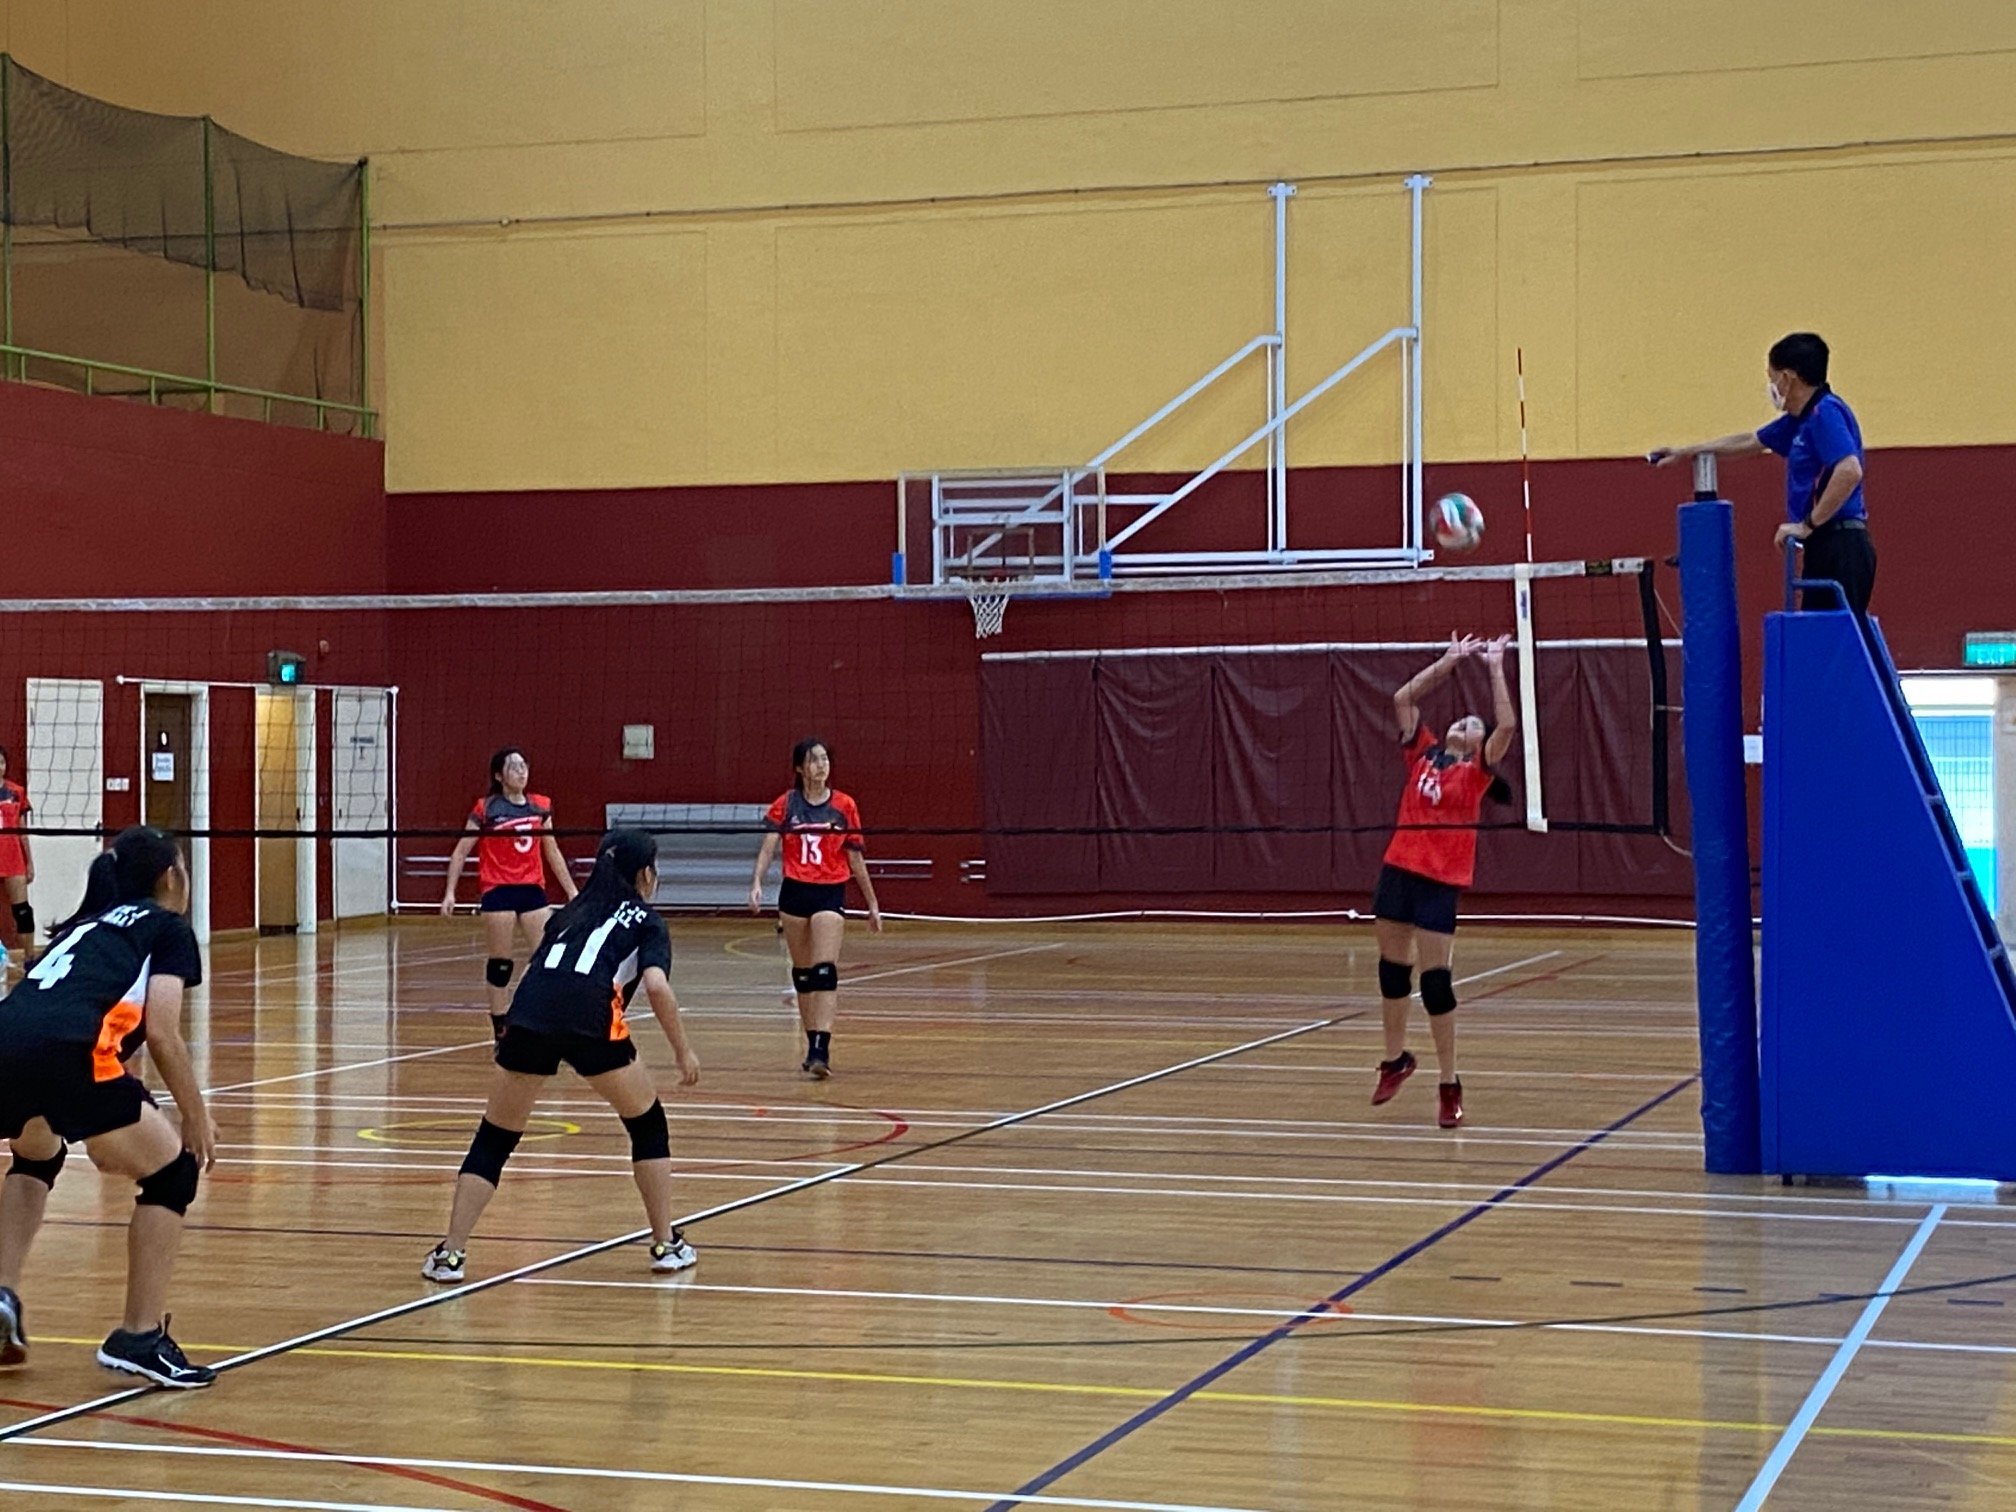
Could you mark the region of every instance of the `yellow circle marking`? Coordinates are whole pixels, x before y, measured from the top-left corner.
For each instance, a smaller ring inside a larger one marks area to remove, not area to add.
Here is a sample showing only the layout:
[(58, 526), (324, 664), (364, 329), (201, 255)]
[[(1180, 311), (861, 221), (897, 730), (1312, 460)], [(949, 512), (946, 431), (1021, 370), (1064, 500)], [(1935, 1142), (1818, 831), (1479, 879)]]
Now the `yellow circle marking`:
[[(449, 1147), (465, 1143), (471, 1127), (465, 1119), (438, 1119), (406, 1121), (361, 1129), (356, 1133), (359, 1139), (375, 1143), (398, 1146)], [(548, 1140), (581, 1134), (582, 1126), (565, 1120), (535, 1118), (528, 1121), (522, 1141)], [(431, 1133), (444, 1134), (446, 1138), (412, 1137)]]

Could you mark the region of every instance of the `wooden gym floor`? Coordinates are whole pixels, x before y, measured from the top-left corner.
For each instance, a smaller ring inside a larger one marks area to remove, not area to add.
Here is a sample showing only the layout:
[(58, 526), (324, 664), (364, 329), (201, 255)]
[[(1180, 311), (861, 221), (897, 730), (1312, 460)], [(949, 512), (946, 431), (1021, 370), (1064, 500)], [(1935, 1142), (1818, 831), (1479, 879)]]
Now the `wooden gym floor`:
[[(11, 1507), (192, 1505), (451, 1509), (1240, 1508), (1733, 1508), (1776, 1452), (1775, 1507), (2016, 1506), (2016, 1218), (1997, 1206), (1931, 1206), (1702, 1176), (1686, 934), (1465, 932), (1458, 963), (1471, 1126), (1439, 1132), (1427, 1068), (1385, 1109), (1367, 1106), (1378, 1041), (1370, 933), (1360, 927), (996, 926), (850, 933), (834, 1081), (807, 1085), (768, 927), (713, 921), (674, 925), (678, 985), (707, 1074), (701, 1088), (668, 1098), (684, 1213), (777, 1194), (691, 1226), (702, 1264), (681, 1278), (652, 1278), (639, 1247), (602, 1244), (641, 1225), (618, 1123), (565, 1074), (513, 1162), (471, 1254), (470, 1282), (544, 1263), (540, 1272), (372, 1323), (378, 1312), (437, 1292), (417, 1277), (490, 1076), (477, 940), (466, 922), (219, 946), (193, 1034), (225, 1149), (193, 1212), (177, 1285), (176, 1334), (206, 1361), (315, 1336), (231, 1369), (211, 1392), (140, 1394), (0, 1444), (0, 1501)], [(24, 1290), (35, 1355), (0, 1384), (6, 1426), (119, 1391), (90, 1351), (116, 1317), (130, 1192), (75, 1161), (59, 1187)], [(1283, 1034), (1287, 1036), (934, 1149), (996, 1120)], [(648, 1020), (639, 1044), (666, 1087), (670, 1055)], [(1810, 1425), (1798, 1419), (1822, 1378), (1837, 1383)], [(792, 1191), (792, 1185), (866, 1161), (891, 1162)]]

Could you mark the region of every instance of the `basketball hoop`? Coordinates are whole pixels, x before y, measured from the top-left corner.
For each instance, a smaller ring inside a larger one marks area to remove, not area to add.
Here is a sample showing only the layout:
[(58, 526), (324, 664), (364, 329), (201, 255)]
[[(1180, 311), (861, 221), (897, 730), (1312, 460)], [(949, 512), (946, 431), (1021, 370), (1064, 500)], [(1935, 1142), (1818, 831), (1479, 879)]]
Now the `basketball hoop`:
[(969, 592), (969, 602), (974, 615), (976, 639), (982, 639), (998, 635), (1003, 631), (1008, 597), (1004, 592)]

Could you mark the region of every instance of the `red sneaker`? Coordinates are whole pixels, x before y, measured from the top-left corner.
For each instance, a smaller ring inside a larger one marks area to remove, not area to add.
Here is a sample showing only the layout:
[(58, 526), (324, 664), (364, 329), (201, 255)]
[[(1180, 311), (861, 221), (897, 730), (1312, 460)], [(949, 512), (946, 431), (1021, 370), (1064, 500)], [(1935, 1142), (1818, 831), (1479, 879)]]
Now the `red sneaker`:
[(1404, 1051), (1394, 1060), (1379, 1063), (1379, 1079), (1371, 1100), (1374, 1106), (1382, 1105), (1394, 1097), (1402, 1084), (1417, 1068), (1417, 1060), (1410, 1052)]
[(1460, 1127), (1464, 1118), (1461, 1084), (1460, 1080), (1453, 1082), (1445, 1082), (1438, 1085), (1439, 1104), (1438, 1125), (1444, 1129)]

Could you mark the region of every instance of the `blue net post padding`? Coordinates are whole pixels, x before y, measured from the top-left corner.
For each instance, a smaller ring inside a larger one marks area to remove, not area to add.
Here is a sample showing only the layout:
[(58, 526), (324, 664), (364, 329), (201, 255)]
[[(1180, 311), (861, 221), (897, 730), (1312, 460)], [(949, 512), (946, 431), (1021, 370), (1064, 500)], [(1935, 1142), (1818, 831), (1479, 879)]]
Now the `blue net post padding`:
[(1737, 606), (1733, 506), (1725, 500), (1698, 500), (1679, 508), (1683, 623), (1684, 752), (1691, 807), (1697, 919), (1696, 957), (1705, 1167), (1724, 1175), (1761, 1172), (1758, 1030), (1751, 919), (1751, 873), (1743, 752), (1740, 624)]

